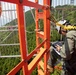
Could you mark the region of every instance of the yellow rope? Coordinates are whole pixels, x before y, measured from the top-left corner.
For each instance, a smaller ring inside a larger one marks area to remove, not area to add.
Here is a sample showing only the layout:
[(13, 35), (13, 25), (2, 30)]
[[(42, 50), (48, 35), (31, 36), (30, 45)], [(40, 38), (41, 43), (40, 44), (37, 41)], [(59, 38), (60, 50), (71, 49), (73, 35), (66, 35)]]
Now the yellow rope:
[(62, 27), (64, 29), (71, 30), (72, 29), (76, 29), (76, 26), (70, 26), (72, 25), (65, 26), (61, 24), (60, 25), (57, 21), (56, 25)]
[(69, 25), (67, 26), (62, 25), (64, 24), (59, 24), (56, 20), (52, 14), (51, 17), (51, 21), (52, 21), (58, 26), (62, 27), (64, 29), (71, 30), (72, 29), (76, 29), (76, 26), (72, 25), (74, 26)]

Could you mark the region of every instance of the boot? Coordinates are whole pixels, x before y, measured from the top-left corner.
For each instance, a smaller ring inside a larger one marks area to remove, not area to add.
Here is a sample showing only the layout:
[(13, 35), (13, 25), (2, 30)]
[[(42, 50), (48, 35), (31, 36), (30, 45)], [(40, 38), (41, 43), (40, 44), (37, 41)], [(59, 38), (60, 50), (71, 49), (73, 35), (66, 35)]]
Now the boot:
[(49, 65), (47, 65), (47, 67), (48, 71), (52, 73), (54, 70), (54, 68)]

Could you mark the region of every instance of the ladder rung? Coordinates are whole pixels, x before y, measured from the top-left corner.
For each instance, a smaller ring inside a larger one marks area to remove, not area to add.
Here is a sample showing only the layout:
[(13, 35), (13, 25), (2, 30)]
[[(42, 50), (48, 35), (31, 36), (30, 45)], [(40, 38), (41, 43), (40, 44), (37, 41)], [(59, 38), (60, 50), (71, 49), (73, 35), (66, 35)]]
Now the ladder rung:
[(39, 75), (44, 75), (44, 73), (41, 69), (39, 70), (38, 71)]
[[(39, 63), (40, 67), (44, 70), (44, 65), (43, 61), (40, 61)], [(50, 69), (51, 73), (53, 69), (51, 67)], [(47, 68), (49, 68), (49, 65), (47, 65)]]
[(39, 20), (40, 19), (43, 19), (43, 12), (40, 12), (38, 15)]
[(29, 71), (30, 70), (35, 67), (38, 65), (36, 65), (38, 62), (42, 57), (46, 50), (47, 49), (41, 48), (40, 49), (39, 55), (38, 53), (37, 56), (32, 60), (28, 66)]
[(44, 38), (44, 32), (42, 31), (38, 32), (37, 31), (37, 35), (41, 38)]
[(44, 70), (44, 64), (42, 60), (39, 62), (40, 67)]

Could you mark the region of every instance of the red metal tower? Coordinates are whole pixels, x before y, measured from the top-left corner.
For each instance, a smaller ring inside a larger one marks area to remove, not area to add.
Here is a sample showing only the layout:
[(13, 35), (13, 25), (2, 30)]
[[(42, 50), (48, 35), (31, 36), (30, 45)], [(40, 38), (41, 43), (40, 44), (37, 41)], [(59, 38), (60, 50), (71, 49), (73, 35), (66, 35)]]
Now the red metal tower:
[[(43, 0), (43, 5), (38, 4), (38, 0), (35, 0), (35, 2), (32, 2), (28, 0), (2, 0), (0, 1), (8, 2), (16, 4), (17, 9), (18, 25), (19, 38), (20, 42), (20, 49), (22, 61), (14, 68), (6, 75), (15, 75), (22, 67), (23, 71), (23, 75), (30, 75), (34, 68), (38, 65), (38, 75), (49, 75), (49, 73), (47, 69), (47, 62), (49, 54), (50, 44), (50, 21), (48, 19), (50, 15), (50, 10), (49, 8), (44, 5), (46, 5), (50, 6), (50, 1), (52, 0)], [(27, 56), (26, 40), (26, 35), (24, 25), (24, 17), (23, 10), (23, 6), (27, 6), (34, 7), (36, 8), (35, 12), (36, 24), (36, 48)], [(43, 31), (39, 31), (39, 19), (42, 19), (43, 21), (44, 26), (42, 27), (44, 27)], [(37, 52), (37, 56), (28, 64), (28, 60), (30, 60), (30, 57), (31, 59), (33, 55), (36, 54)], [(42, 39), (42, 41), (40, 44), (39, 39)], [(41, 12), (37, 11), (40, 9), (43, 11)], [(41, 60), (43, 57), (44, 61), (44, 62)]]

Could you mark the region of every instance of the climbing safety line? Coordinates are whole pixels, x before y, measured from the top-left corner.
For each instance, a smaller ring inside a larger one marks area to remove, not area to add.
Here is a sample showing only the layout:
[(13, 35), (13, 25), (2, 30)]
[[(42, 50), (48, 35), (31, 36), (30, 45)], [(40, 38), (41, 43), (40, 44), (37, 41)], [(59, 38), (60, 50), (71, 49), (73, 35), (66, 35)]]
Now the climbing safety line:
[(76, 26), (72, 25), (71, 27), (71, 25), (65, 26), (62, 24), (58, 23), (53, 15), (51, 15), (50, 19), (51, 17), (51, 21), (52, 21), (58, 26), (62, 27), (64, 29), (71, 30), (72, 29), (76, 29)]

